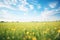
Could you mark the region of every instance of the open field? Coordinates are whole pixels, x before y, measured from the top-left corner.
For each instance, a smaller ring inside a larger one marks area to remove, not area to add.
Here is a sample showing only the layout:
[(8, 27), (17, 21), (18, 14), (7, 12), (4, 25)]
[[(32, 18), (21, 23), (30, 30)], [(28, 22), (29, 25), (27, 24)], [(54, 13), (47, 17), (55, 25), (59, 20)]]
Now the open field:
[(0, 40), (60, 40), (60, 22), (6, 22), (4, 23), (0, 23)]

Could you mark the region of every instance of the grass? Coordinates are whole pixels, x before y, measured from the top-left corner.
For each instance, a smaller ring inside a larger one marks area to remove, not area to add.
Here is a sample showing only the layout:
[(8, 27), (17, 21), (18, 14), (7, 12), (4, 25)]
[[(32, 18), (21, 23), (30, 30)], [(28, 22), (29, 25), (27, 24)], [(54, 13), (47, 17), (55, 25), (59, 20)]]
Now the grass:
[(4, 22), (6, 23), (2, 22), (4, 23), (0, 23), (0, 40), (60, 40), (60, 22)]

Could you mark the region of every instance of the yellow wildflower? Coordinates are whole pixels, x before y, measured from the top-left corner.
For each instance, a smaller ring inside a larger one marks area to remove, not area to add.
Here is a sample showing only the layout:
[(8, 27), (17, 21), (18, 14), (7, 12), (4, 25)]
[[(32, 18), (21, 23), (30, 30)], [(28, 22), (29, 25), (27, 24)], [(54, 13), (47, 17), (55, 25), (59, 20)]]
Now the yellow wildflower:
[(47, 31), (43, 31), (43, 34), (47, 33)]
[(29, 34), (29, 32), (26, 32), (26, 34)]
[(58, 29), (56, 27), (53, 29)]
[(51, 29), (45, 29), (47, 30), (42, 32), (44, 33), (49, 33), (47, 32)]
[(60, 33), (60, 30), (58, 30), (58, 33)]
[(32, 34), (34, 35), (34, 31)]
[(13, 28), (10, 30), (14, 31), (17, 29)]
[(49, 29), (45, 30), (47, 31), (51, 30)]
[(37, 40), (36, 37), (33, 37), (32, 40)]

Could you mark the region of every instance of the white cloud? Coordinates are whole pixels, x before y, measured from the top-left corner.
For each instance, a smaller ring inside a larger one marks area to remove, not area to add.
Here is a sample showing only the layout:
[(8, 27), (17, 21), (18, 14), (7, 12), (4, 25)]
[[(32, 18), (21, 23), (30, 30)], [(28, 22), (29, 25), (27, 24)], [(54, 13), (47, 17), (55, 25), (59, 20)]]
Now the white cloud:
[[(60, 9), (55, 9), (51, 10), (45, 9), (45, 10), (41, 12), (40, 16), (38, 16), (38, 19), (41, 21), (51, 21), (58, 20), (56, 16), (52, 16), (52, 15), (60, 13), (59, 10)], [(56, 11), (57, 10), (59, 11)]]
[(10, 0), (3, 0), (4, 2), (4, 4), (9, 5), (11, 4)]
[(16, 5), (17, 1), (18, 0), (4, 0), (4, 4), (3, 2), (0, 2), (0, 7), (4, 7), (12, 10), (18, 10), (18, 9), (23, 11), (27, 11), (27, 8), (25, 7), (27, 3), (26, 0), (20, 0), (20, 1), (22, 4), (18, 6), (17, 4), (18, 8), (19, 9), (12, 7), (14, 6), (10, 6), (13, 5), (11, 4)]
[(41, 16), (44, 17), (51, 15), (52, 15), (52, 14), (54, 10), (48, 11), (50, 10), (43, 10), (45, 11), (41, 12)]
[[(41, 14), (39, 16), (36, 16), (38, 12), (36, 11), (34, 13), (32, 12), (31, 13), (35, 14), (32, 16), (29, 15), (29, 16), (27, 16), (28, 14), (25, 13), (29, 13), (28, 11), (30, 10), (33, 10), (34, 9), (34, 5), (30, 4), (26, 0), (20, 0), (21, 3), (20, 5), (19, 4), (17, 10), (19, 10), (19, 11), (24, 11), (25, 12), (23, 16), (20, 17), (21, 16), (15, 15), (6, 10), (3, 10), (2, 11), (0, 10), (1, 16), (0, 17), (1, 19), (0, 20), (5, 20), (5, 21), (8, 21), (9, 20), (9, 21), (17, 21), (18, 20), (18, 21), (49, 21), (49, 20), (52, 21), (52, 20), (57, 20), (57, 18), (54, 16), (51, 17), (51, 15), (54, 15), (54, 14), (60, 13), (60, 8), (57, 9), (53, 9), (53, 10), (48, 10), (48, 8), (45, 8), (44, 11), (41, 12)], [(0, 9), (1, 7), (4, 7), (12, 10), (16, 10), (16, 8), (12, 7), (11, 4), (13, 4), (16, 5), (17, 2), (17, 0), (12, 0), (12, 1), (11, 0), (8, 0), (8, 1), (5, 0), (3, 4), (2, 2), (0, 2)], [(52, 3), (48, 5), (52, 8), (55, 8), (57, 3)], [(41, 6), (37, 4), (37, 6), (39, 10), (41, 8)], [(29, 8), (28, 7), (26, 7), (27, 4), (29, 6)], [(6, 3), (4, 4), (4, 3)], [(30, 17), (29, 17), (30, 16)], [(1, 17), (2, 17), (2, 18)]]
[[(21, 17), (17, 15), (15, 15), (5, 10), (0, 11), (0, 15), (2, 15), (0, 17), (2, 17), (0, 20), (7, 21), (19, 21), (23, 22), (34, 21), (51, 21), (60, 20), (55, 16), (50, 16), (58, 13), (60, 13), (59, 10), (59, 9), (50, 10), (46, 9), (45, 10), (41, 12), (40, 16), (30, 16), (30, 17), (25, 15), (28, 15), (24, 13), (24, 16), (21, 16)], [(57, 10), (59, 11), (56, 11)], [(34, 15), (35, 15), (35, 14), (34, 13)]]
[(21, 5), (25, 6), (30, 4), (26, 1), (28, 0), (19, 0), (20, 4)]
[[(17, 5), (15, 4), (19, 1), (15, 0), (3, 0), (4, 2), (5, 3), (1, 2), (0, 3), (0, 8), (4, 7), (8, 9), (14, 10), (18, 10), (26, 12), (30, 9), (32, 9), (30, 10), (34, 9), (33, 5), (31, 5), (26, 1), (28, 0), (19, 0), (21, 4), (16, 6), (19, 8), (15, 8), (11, 5)], [(26, 6), (27, 4), (29, 7), (29, 8)]]
[(16, 5), (17, 1), (18, 0), (4, 0), (4, 3), (7, 5), (12, 5), (10, 4)]
[(19, 5), (18, 6), (18, 10), (26, 12), (28, 11), (28, 8), (25, 6), (28, 4), (26, 0), (19, 0), (21, 4)]
[(0, 20), (3, 21), (14, 21), (15, 19), (15, 22), (18, 18), (18, 16), (11, 13), (6, 10), (1, 10), (0, 13), (2, 18)]
[(34, 8), (34, 6), (33, 5), (29, 5), (31, 10), (35, 9)]
[(20, 11), (24, 11), (24, 12), (28, 11), (28, 7), (27, 9), (24, 5), (20, 5), (19, 8)]
[(49, 5), (51, 8), (55, 8), (57, 6), (57, 2), (52, 2), (54, 3), (50, 3)]
[(11, 13), (7, 10), (1, 10), (0, 13), (0, 21), (7, 21), (11, 22), (12, 21), (18, 21), (23, 22), (27, 21), (25, 22), (31, 21), (31, 18), (27, 17), (27, 14), (25, 12), (23, 16), (16, 15), (12, 13)]
[(14, 3), (17, 3), (17, 0), (10, 0)]
[(29, 3), (28, 4), (27, 0), (21, 0), (22, 4), (24, 5), (28, 5)]
[[(34, 6), (28, 3), (27, 0), (20, 0), (21, 3), (18, 7), (18, 9), (22, 11), (27, 12), (30, 10), (28, 9), (33, 10), (34, 8)], [(29, 8), (26, 6), (27, 4), (29, 7)]]
[(17, 10), (8, 4), (5, 4), (1, 2), (0, 3), (0, 8), (3, 7), (13, 10)]

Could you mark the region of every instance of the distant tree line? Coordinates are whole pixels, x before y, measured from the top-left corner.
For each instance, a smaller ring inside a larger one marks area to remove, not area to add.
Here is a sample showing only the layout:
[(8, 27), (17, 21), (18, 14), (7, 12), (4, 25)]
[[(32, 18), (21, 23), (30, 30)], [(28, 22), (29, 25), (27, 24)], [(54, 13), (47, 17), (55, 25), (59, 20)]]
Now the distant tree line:
[(2, 23), (5, 21), (0, 21)]
[[(0, 21), (0, 23), (9, 22), (9, 21)], [(60, 20), (57, 20), (54, 22), (60, 22)], [(33, 22), (41, 22), (39, 21), (30, 21)], [(46, 21), (49, 22), (53, 22), (55, 21)], [(14, 21), (10, 21), (12, 22), (14, 22)], [(20, 21), (15, 21), (17, 22), (18, 22)], [(45, 22), (45, 21), (44, 20), (44, 22)]]

